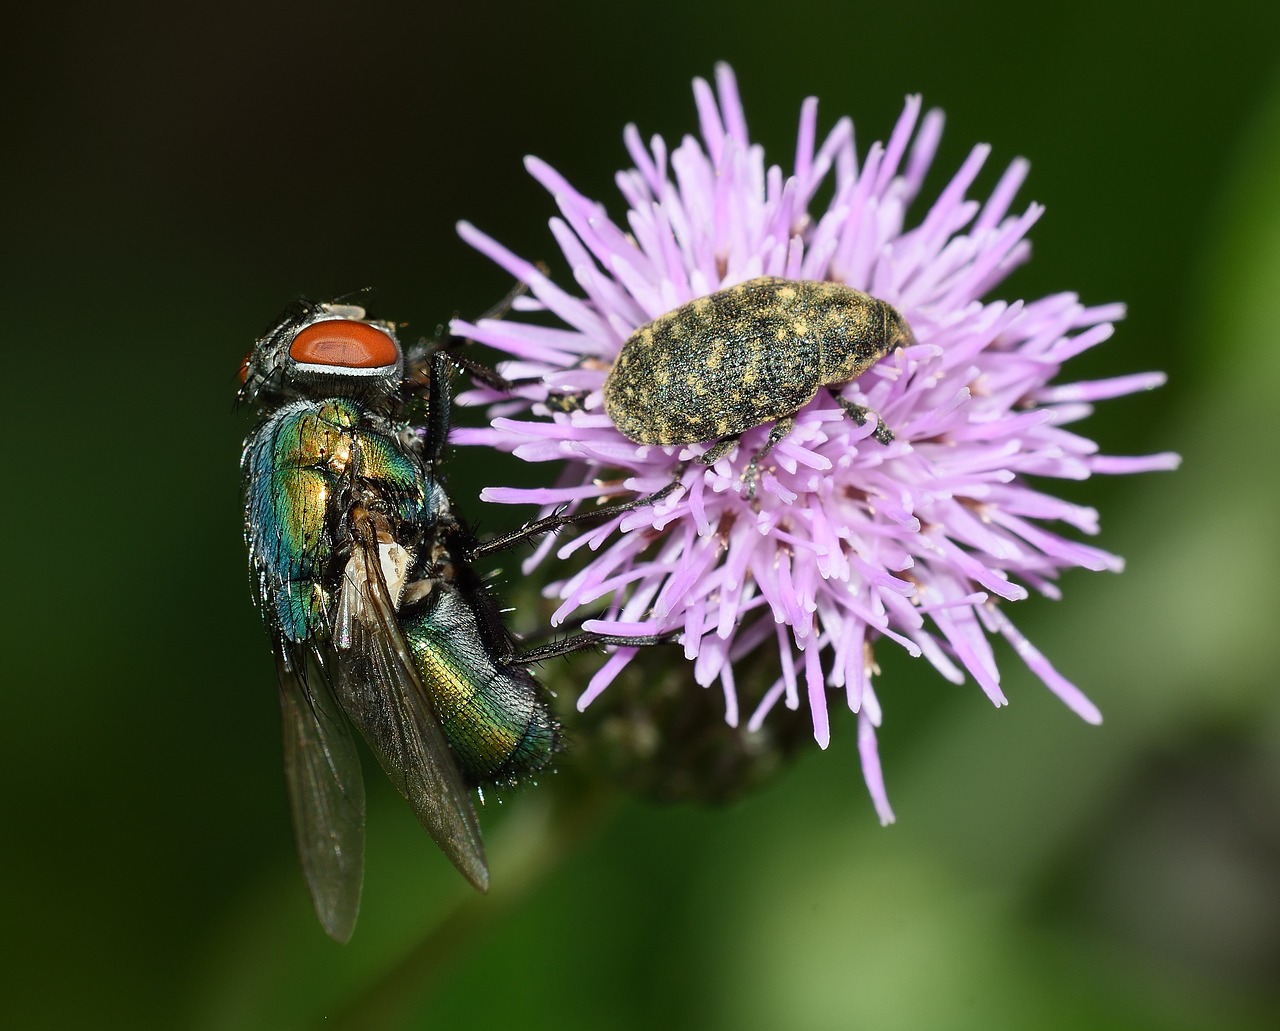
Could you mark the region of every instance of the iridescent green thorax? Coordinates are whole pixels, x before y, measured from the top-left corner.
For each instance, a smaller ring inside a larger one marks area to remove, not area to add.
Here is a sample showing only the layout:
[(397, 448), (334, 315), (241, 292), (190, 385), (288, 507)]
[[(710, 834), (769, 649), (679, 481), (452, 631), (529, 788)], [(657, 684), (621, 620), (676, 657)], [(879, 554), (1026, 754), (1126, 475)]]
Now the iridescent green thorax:
[(760, 424), (790, 417), (813, 399), (821, 387), (847, 383), (895, 347), (910, 342), (910, 332), (899, 313), (885, 302), (838, 283), (760, 277), (697, 299), (638, 328), (624, 344), (603, 388), (606, 411), (622, 434), (636, 443), (663, 445), (689, 444), (737, 434)]
[(468, 784), (507, 783), (547, 767), (558, 745), (558, 727), (547, 710), (540, 686), (525, 669), (498, 661), (477, 620), (476, 598), (469, 603), (455, 587), (442, 581), (435, 583), (424, 601), (401, 614), (401, 625), (420, 676)]
[(323, 625), (322, 615), (328, 602), (324, 585), (329, 575), (338, 520), (357, 492), (372, 495), (393, 524), (417, 525), (425, 517), (427, 485), (421, 463), (399, 448), (384, 423), (354, 400), (341, 398), (318, 401), (296, 401), (270, 415), (247, 442), (242, 462), (246, 484), (246, 536), (264, 604), (273, 607), (280, 632), (292, 643), (307, 640)]

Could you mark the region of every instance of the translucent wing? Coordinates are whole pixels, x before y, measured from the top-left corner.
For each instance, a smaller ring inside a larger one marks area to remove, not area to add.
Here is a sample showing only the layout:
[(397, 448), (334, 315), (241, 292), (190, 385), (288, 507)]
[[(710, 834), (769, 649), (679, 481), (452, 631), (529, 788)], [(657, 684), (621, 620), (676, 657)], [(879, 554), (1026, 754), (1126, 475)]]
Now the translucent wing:
[(375, 529), (370, 514), (358, 508), (352, 514), (352, 558), (347, 567), (337, 605), (329, 657), (329, 670), (341, 707), (363, 735), (391, 780), (409, 803), (424, 828), (463, 875), (480, 891), (488, 891), (488, 869), (480, 828), (468, 792), (405, 643), (387, 585)]
[(365, 801), (360, 762), (350, 730), (323, 673), (313, 662), (308, 669), (304, 649), (291, 648), (278, 640), (275, 649), (282, 713), (286, 778), (298, 851), (316, 912), (327, 933), (339, 942), (346, 942), (352, 934), (359, 907), (363, 872)]

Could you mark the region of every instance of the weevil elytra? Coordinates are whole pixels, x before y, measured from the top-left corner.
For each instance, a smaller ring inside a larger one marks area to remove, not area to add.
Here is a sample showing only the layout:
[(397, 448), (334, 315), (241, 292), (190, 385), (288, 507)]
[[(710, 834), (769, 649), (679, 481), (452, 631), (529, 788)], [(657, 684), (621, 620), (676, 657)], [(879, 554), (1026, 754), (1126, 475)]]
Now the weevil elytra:
[[(915, 340), (903, 317), (888, 303), (838, 283), (761, 276), (692, 301), (638, 328), (625, 342), (604, 384), (604, 408), (622, 434), (638, 444), (677, 445), (729, 438), (773, 420), (777, 423), (765, 448), (755, 456), (752, 465), (790, 429), (794, 415), (825, 386), (859, 423), (866, 419), (867, 411), (842, 399), (837, 390), (896, 348)], [(879, 422), (876, 437), (886, 444), (893, 435)], [(721, 456), (727, 449), (716, 446), (711, 452)]]

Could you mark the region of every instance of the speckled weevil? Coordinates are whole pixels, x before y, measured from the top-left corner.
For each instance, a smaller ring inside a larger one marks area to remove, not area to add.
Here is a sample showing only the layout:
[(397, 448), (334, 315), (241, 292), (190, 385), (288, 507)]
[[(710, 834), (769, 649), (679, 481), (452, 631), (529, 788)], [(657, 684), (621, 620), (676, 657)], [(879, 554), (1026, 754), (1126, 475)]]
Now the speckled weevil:
[[(741, 432), (775, 420), (768, 441), (753, 457), (743, 478), (752, 493), (757, 464), (793, 426), (795, 414), (825, 387), (860, 425), (868, 418), (868, 410), (841, 397), (838, 390), (892, 350), (915, 341), (899, 312), (887, 303), (839, 283), (759, 277), (694, 300), (638, 328), (624, 344), (603, 386), (604, 408), (621, 433), (636, 444), (683, 445), (724, 438), (700, 458), (709, 465), (731, 450)], [(883, 445), (892, 441), (892, 434), (877, 417), (876, 437)]]

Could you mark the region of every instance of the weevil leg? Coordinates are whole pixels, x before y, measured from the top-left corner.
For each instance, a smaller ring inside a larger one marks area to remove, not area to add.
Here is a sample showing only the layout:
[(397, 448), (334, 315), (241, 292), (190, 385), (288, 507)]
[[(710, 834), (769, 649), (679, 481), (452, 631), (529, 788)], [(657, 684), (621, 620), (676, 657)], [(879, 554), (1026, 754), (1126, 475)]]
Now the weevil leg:
[(752, 456), (742, 476), (747, 501), (754, 498), (760, 476), (759, 469), (760, 463), (791, 430), (794, 426), (796, 420), (791, 416), (776, 421), (766, 441)]
[(711, 467), (728, 454), (738, 445), (741, 436), (736, 434), (718, 441), (702, 455), (698, 456), (697, 461), (706, 466)]
[(590, 393), (586, 391), (576, 391), (572, 392), (549, 392), (544, 402), (548, 409), (568, 414), (577, 411), (585, 411), (585, 402)]
[(833, 391), (832, 395), (836, 401), (853, 419), (860, 426), (864, 425), (870, 417), (874, 416), (877, 424), (873, 436), (880, 444), (888, 446), (894, 439), (893, 431), (887, 427), (878, 414), (863, 406), (850, 401), (839, 394)]

